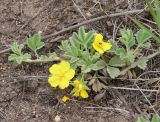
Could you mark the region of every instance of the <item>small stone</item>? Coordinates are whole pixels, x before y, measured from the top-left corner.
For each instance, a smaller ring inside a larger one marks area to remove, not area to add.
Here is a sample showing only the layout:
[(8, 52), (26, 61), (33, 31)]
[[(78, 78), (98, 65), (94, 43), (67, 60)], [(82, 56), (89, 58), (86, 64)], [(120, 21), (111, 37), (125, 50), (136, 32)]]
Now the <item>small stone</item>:
[(61, 119), (59, 115), (56, 115), (55, 120), (55, 122), (59, 122)]

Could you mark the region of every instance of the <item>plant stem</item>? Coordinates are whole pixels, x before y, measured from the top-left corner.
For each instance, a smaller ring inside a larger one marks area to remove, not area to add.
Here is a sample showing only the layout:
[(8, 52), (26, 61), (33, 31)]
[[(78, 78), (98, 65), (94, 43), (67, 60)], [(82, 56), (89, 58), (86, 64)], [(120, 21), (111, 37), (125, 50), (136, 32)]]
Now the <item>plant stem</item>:
[(57, 57), (53, 60), (54, 59), (50, 60), (52, 59), (44, 60), (37, 59), (33, 60), (29, 59), (25, 61), (22, 62), (31, 63), (43, 63), (55, 61), (60, 61), (62, 59), (58, 57)]
[(35, 55), (38, 60), (39, 56), (37, 52), (38, 51), (34, 51)]
[(138, 45), (134, 51), (133, 54), (135, 57), (135, 54), (140, 47), (140, 45)]

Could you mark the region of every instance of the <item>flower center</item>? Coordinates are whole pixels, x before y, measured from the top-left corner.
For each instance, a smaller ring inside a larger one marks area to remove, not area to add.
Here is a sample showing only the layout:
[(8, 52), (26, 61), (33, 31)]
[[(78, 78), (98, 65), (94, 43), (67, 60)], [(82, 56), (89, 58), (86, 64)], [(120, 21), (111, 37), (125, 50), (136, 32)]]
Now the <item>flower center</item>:
[(99, 45), (102, 45), (102, 42), (99, 42)]
[(66, 73), (60, 73), (59, 76), (61, 78), (63, 78), (65, 74)]

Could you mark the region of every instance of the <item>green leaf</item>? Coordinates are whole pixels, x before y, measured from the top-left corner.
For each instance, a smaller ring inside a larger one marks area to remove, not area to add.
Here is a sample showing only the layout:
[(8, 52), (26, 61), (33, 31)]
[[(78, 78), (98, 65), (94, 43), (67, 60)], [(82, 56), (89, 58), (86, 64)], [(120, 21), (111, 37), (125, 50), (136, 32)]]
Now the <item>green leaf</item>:
[(138, 117), (138, 120), (135, 122), (145, 122), (147, 121), (143, 118), (145, 117)]
[(111, 78), (113, 79), (119, 76), (120, 72), (121, 71), (117, 68), (109, 66), (107, 66), (107, 71)]
[(120, 56), (115, 56), (112, 58), (111, 59), (109, 62), (109, 65), (116, 67), (124, 67), (126, 64), (124, 60), (121, 60)]
[(27, 53), (20, 55), (15, 54), (11, 54), (8, 58), (9, 61), (14, 61), (18, 63), (19, 64), (20, 64), (24, 61), (28, 61), (26, 60), (31, 59), (31, 55)]
[(151, 38), (153, 34), (152, 34), (148, 31), (144, 29), (140, 29), (137, 33), (136, 35), (136, 39), (139, 45), (141, 45), (145, 43)]
[(137, 63), (137, 66), (142, 69), (144, 70), (147, 66), (148, 58), (146, 57), (142, 57), (142, 59), (141, 57)]
[(19, 56), (16, 54), (11, 54), (8, 58), (9, 61), (16, 61), (16, 58)]
[(128, 51), (126, 57), (125, 58), (131, 63), (133, 63), (135, 59), (133, 51)]
[(57, 58), (57, 55), (54, 51), (53, 53), (49, 53), (48, 59), (51, 60), (53, 60), (54, 62), (55, 58)]
[(131, 48), (135, 43), (135, 39), (133, 35), (133, 31), (130, 29), (121, 29), (120, 31), (122, 38), (121, 36), (120, 40), (127, 48)]
[(35, 52), (40, 49), (45, 45), (45, 43), (41, 41), (41, 37), (39, 33), (35, 34), (34, 33), (33, 37), (29, 38), (27, 41), (27, 45), (31, 50)]
[(16, 62), (19, 64), (21, 64), (23, 60), (23, 56), (19, 56), (16, 58)]
[(152, 119), (152, 122), (160, 122), (160, 117), (156, 115), (154, 115)]
[(71, 45), (77, 48), (80, 48), (80, 44), (81, 44), (80, 40), (76, 32), (73, 32), (71, 39)]
[(21, 50), (22, 52), (22, 48), (25, 46), (22, 44), (18, 45), (17, 42), (14, 42), (11, 46), (12, 53), (13, 52), (16, 54), (21, 55), (22, 54)]
[(85, 43), (86, 45), (89, 44), (89, 46), (92, 42), (94, 38), (94, 33), (90, 31), (91, 32), (86, 33), (85, 39)]
[(97, 62), (100, 58), (101, 55), (100, 54), (96, 52), (92, 57), (90, 57), (91, 62), (93, 63)]
[(22, 62), (23, 61), (27, 61), (25, 60), (31, 59), (31, 55), (27, 53), (24, 54), (20, 56), (24, 57), (23, 58)]
[(120, 56), (121, 59), (124, 59), (122, 58), (126, 56), (126, 50), (123, 48), (117, 48), (115, 54)]
[(111, 51), (115, 52), (116, 53), (117, 52), (118, 54), (118, 51), (115, 51), (119, 48), (116, 41), (115, 40), (111, 40), (111, 42), (110, 42), (112, 46)]
[(69, 58), (77, 58), (79, 56), (80, 52), (79, 53), (80, 49), (75, 47), (76, 46), (72, 46), (66, 41), (64, 41), (60, 44), (62, 45), (58, 47), (63, 51), (64, 51), (65, 56)]
[(78, 34), (79, 37), (81, 42), (84, 43), (85, 43), (85, 33), (86, 35), (84, 27), (82, 25), (79, 29)]
[(106, 65), (106, 64), (103, 60), (99, 60), (101, 61), (98, 61), (94, 64), (88, 65), (90, 66), (86, 65), (82, 66), (82, 71), (83, 73), (87, 73), (91, 71), (97, 71), (104, 68)]

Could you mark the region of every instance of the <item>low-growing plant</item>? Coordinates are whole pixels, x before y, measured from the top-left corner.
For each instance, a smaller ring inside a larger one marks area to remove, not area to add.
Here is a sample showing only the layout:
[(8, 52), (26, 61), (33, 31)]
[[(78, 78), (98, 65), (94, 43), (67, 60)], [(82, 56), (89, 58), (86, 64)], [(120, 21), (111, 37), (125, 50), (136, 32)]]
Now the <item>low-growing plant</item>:
[[(157, 52), (150, 55), (146, 56), (142, 53), (142, 49), (145, 48), (150, 48), (151, 45), (149, 40), (154, 36), (147, 31), (143, 29), (142, 29), (138, 31), (135, 35), (131, 29), (121, 29), (120, 32), (121, 37), (117, 39), (119, 40), (112, 40), (111, 42), (107, 42), (103, 41), (103, 37), (101, 34), (91, 31), (87, 32), (84, 28), (85, 27), (80, 27), (78, 33), (74, 32), (73, 33), (69, 41), (63, 41), (59, 47), (62, 51), (68, 62), (67, 62), (69, 66), (73, 68), (75, 72), (76, 72), (74, 76), (72, 75), (71, 79), (65, 78), (66, 80), (67, 81), (63, 80), (67, 84), (65, 88), (67, 88), (70, 84), (75, 87), (72, 91), (71, 93), (75, 96), (80, 96), (84, 98), (88, 97), (88, 95), (85, 91), (90, 89), (91, 88), (95, 91), (101, 91), (106, 86), (97, 79), (92, 82), (86, 81), (88, 75), (92, 75), (97, 73), (100, 71), (108, 73), (111, 78), (113, 79), (119, 76), (119, 75), (123, 75), (131, 68), (135, 68), (136, 66), (144, 70), (147, 67), (147, 63), (149, 59), (160, 53), (160, 52)], [(53, 84), (57, 82), (58, 83), (54, 78), (50, 80), (51, 76), (49, 79), (49, 83), (54, 87), (58, 86), (58, 84), (54, 86)], [(61, 76), (68, 76), (64, 74), (68, 72), (67, 70), (63, 71), (65, 65), (58, 69), (63, 72), (59, 73), (64, 75)], [(62, 60), (60, 64), (54, 64), (51, 68), (56, 71), (58, 72), (55, 67), (55, 65), (61, 65), (63, 61)], [(81, 85), (72, 85), (75, 84), (73, 81), (70, 81), (72, 78)], [(85, 95), (81, 94), (81, 89)], [(60, 83), (62, 79), (59, 79), (59, 83)], [(58, 77), (56, 76), (58, 75), (54, 74), (52, 75)], [(110, 58), (103, 58), (105, 57), (109, 56), (108, 57)], [(79, 90), (78, 90), (78, 86), (80, 86)], [(78, 91), (80, 91), (76, 93), (73, 92)], [(50, 70), (51, 74), (53, 73)], [(62, 75), (57, 74), (60, 76)], [(59, 88), (63, 89), (62, 87)], [(119, 43), (116, 42), (119, 41)]]
[[(31, 53), (23, 53), (24, 44), (19, 44), (16, 42), (15, 42), (11, 45), (11, 49), (13, 53), (8, 57), (9, 62), (10, 61), (14, 61), (18, 63), (19, 64), (21, 64), (23, 62), (46, 62), (50, 61), (59, 60), (59, 59), (56, 54), (57, 53), (49, 53), (46, 55), (39, 55), (37, 51), (45, 46), (45, 44), (46, 43), (42, 42), (41, 38), (40, 33), (37, 33), (33, 35), (33, 37), (27, 39), (27, 46), (30, 50), (34, 52), (34, 56), (31, 55)], [(37, 58), (34, 58), (35, 57)]]
[(105, 93), (102, 89), (107, 87), (97, 79), (99, 78), (95, 78), (94, 81), (88, 81), (87, 79), (89, 75), (93, 77), (100, 72), (102, 73), (106, 73), (113, 79), (120, 75), (124, 75), (129, 69), (133, 68), (138, 67), (144, 70), (147, 66), (148, 60), (153, 57), (160, 53), (160, 52), (156, 52), (152, 54), (145, 56), (142, 52), (142, 48), (150, 48), (151, 44), (149, 40), (154, 36), (144, 29), (140, 29), (139, 31), (135, 33), (130, 29), (120, 29), (120, 37), (115, 40), (111, 39), (108, 43), (103, 40), (103, 35), (99, 33), (92, 31), (86, 31), (84, 27), (80, 27), (78, 32), (73, 32), (72, 37), (67, 41), (63, 41), (59, 47), (63, 54), (64, 59), (60, 60), (55, 53), (44, 55), (39, 55), (38, 50), (42, 48), (45, 44), (41, 41), (41, 37), (39, 33), (35, 34), (32, 38), (27, 39), (27, 47), (35, 54), (31, 56), (32, 53), (23, 53), (22, 49), (23, 49), (24, 45), (20, 44), (20, 45), (15, 42), (11, 46), (11, 50), (14, 52), (8, 58), (8, 60), (17, 62), (19, 64), (23, 62), (45, 62), (58, 60), (61, 62), (58, 64), (54, 64), (48, 69), (51, 74), (48, 79), (49, 84), (53, 87), (59, 87), (60, 89), (64, 89), (72, 85), (73, 89), (71, 92), (75, 97), (79, 97), (86, 98), (90, 95), (86, 92), (92, 88), (95, 92), (99, 92), (102, 93), (101, 96)]
[[(54, 64), (50, 67), (49, 71), (51, 74), (48, 79), (49, 84), (53, 87), (59, 87), (60, 89), (64, 89), (70, 86), (73, 86), (73, 90), (71, 92), (72, 96), (86, 98), (88, 97), (87, 91), (91, 88), (96, 92), (100, 91), (104, 88), (106, 88), (104, 84), (99, 81), (98, 78), (91, 82), (87, 81), (87, 77), (90, 75), (93, 77), (100, 72), (102, 73), (106, 73), (113, 79), (121, 75), (127, 74), (125, 73), (132, 68), (138, 67), (143, 70), (147, 67), (147, 63), (150, 58), (152, 58), (160, 53), (160, 50), (154, 53), (149, 55), (145, 55), (142, 53), (142, 49), (151, 47), (150, 39), (156, 37), (158, 40), (159, 36), (149, 30), (138, 21), (131, 18), (136, 24), (143, 28), (139, 30), (139, 31), (135, 33), (130, 29), (124, 29), (126, 28), (120, 30), (120, 37), (115, 40), (111, 39), (108, 43), (103, 40), (103, 35), (99, 33), (92, 31), (86, 31), (84, 27), (79, 28), (78, 32), (74, 32), (68, 41), (63, 41), (59, 47), (63, 54), (65, 59), (65, 61), (63, 58), (59, 64)], [(41, 39), (40, 33), (37, 33), (27, 40), (27, 46), (35, 55), (31, 55), (31, 53), (23, 53), (22, 49), (24, 48), (24, 44), (18, 44), (15, 42), (11, 46), (11, 50), (14, 52), (8, 58), (9, 61), (14, 61), (19, 64), (23, 62), (45, 62), (57, 60), (60, 60), (55, 53), (51, 53), (46, 55), (39, 55), (38, 50), (44, 47), (45, 43)], [(159, 21), (159, 2), (156, 0), (155, 1), (156, 12), (155, 13), (151, 5), (148, 0), (146, 0), (148, 6), (150, 11), (153, 18), (157, 24), (158, 29), (160, 28)]]

